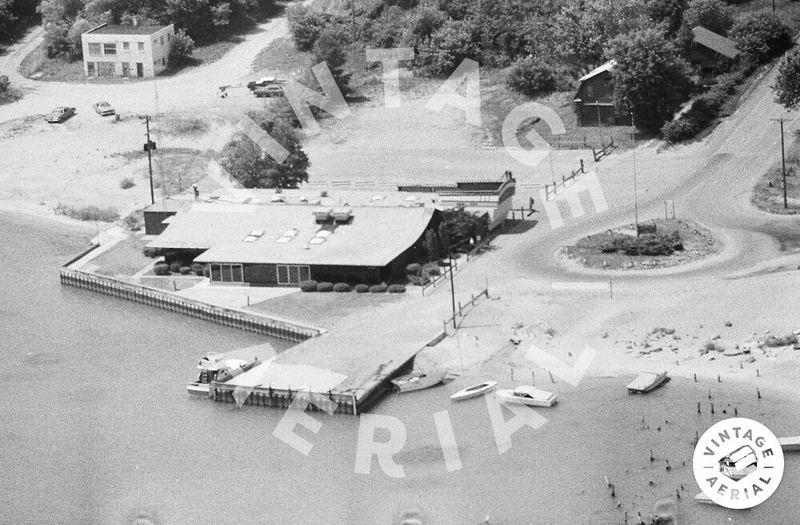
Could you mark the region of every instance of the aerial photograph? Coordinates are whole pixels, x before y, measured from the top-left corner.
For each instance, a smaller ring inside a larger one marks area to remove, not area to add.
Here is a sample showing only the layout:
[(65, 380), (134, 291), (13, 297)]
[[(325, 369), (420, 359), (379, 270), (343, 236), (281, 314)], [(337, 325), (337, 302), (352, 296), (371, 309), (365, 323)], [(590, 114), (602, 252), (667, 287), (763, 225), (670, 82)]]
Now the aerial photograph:
[(800, 1), (779, 0), (0, 0), (0, 360), (0, 524), (225, 525), (784, 525), (798, 522), (800, 504)]

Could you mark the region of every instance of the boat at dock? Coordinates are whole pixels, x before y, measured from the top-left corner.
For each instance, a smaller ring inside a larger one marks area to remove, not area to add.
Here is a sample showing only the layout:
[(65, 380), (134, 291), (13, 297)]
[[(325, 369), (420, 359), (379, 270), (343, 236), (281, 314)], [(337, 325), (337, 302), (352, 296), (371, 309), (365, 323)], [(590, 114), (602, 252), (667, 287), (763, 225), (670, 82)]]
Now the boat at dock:
[(259, 356), (251, 347), (224, 353), (211, 353), (202, 358), (197, 367), (200, 371), (197, 380), (187, 385), (187, 392), (191, 395), (210, 396), (210, 383), (217, 381), (228, 381), (255, 366), (259, 361)]
[(661, 373), (645, 372), (640, 373), (631, 383), (629, 383), (626, 387), (630, 393), (647, 393), (663, 385), (668, 379), (667, 372), (665, 371)]
[(496, 387), (497, 383), (496, 381), (488, 381), (470, 386), (459, 391), (451, 395), (450, 399), (454, 401), (459, 401), (478, 397), (490, 391)]
[(409, 392), (429, 388), (437, 385), (443, 382), (446, 375), (446, 371), (433, 371), (429, 372), (414, 372), (397, 377), (390, 381), (397, 389), (401, 393)]
[(694, 496), (694, 500), (697, 502), (702, 504), (717, 505), (716, 503), (703, 492), (701, 492)]
[(498, 390), (496, 395), (500, 399), (505, 402), (524, 404), (524, 405), (542, 407), (550, 407), (557, 403), (557, 394), (529, 386), (519, 386), (512, 390), (508, 389)]

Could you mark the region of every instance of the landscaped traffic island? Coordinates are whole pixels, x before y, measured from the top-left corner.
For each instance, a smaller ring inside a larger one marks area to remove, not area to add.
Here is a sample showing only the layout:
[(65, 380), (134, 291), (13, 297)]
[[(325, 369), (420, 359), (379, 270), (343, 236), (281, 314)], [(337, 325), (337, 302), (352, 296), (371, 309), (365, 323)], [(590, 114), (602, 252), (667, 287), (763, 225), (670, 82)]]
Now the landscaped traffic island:
[(588, 268), (616, 270), (623, 269), (646, 269), (672, 267), (696, 261), (720, 251), (723, 243), (707, 229), (693, 222), (677, 219), (662, 219), (649, 221), (639, 225), (639, 233), (637, 237), (635, 226), (631, 224), (579, 239), (574, 245), (562, 247), (558, 253), (559, 257)]

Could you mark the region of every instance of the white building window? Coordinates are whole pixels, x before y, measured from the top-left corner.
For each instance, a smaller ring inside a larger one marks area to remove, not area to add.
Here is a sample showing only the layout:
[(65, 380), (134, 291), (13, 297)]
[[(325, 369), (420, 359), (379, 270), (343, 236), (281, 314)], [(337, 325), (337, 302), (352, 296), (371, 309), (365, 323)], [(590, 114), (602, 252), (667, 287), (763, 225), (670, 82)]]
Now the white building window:
[(108, 55), (115, 55), (116, 53), (116, 43), (106, 43), (104, 44), (103, 45), (103, 54)]
[(142, 42), (138, 42), (138, 51), (144, 51), (144, 43)]
[(309, 266), (299, 265), (277, 265), (276, 269), (277, 271), (277, 280), (278, 284), (298, 284), (303, 281), (310, 279), (310, 270)]
[(88, 52), (90, 55), (94, 55), (96, 56), (101, 55), (101, 47), (100, 43), (89, 43), (88, 46)]
[(130, 46), (129, 47), (129, 42), (123, 42), (123, 49), (124, 51), (128, 51)]

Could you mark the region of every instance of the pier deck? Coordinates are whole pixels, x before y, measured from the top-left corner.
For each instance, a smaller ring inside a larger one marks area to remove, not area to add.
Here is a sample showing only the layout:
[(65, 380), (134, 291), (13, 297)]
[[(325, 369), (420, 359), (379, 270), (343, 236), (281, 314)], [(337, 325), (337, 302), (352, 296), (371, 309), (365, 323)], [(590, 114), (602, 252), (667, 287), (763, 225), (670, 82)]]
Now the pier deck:
[(226, 383), (212, 383), (211, 396), (217, 401), (284, 407), (288, 406), (298, 391), (327, 397), (336, 404), (336, 412), (356, 413), (368, 407), (388, 384), (388, 380), (409, 370), (417, 353), (443, 334), (442, 319), (449, 315), (449, 296), (441, 294), (433, 297), (408, 298), (401, 302), (360, 316), (344, 329), (336, 330), (308, 340), (285, 352), (269, 362), (260, 365)]

